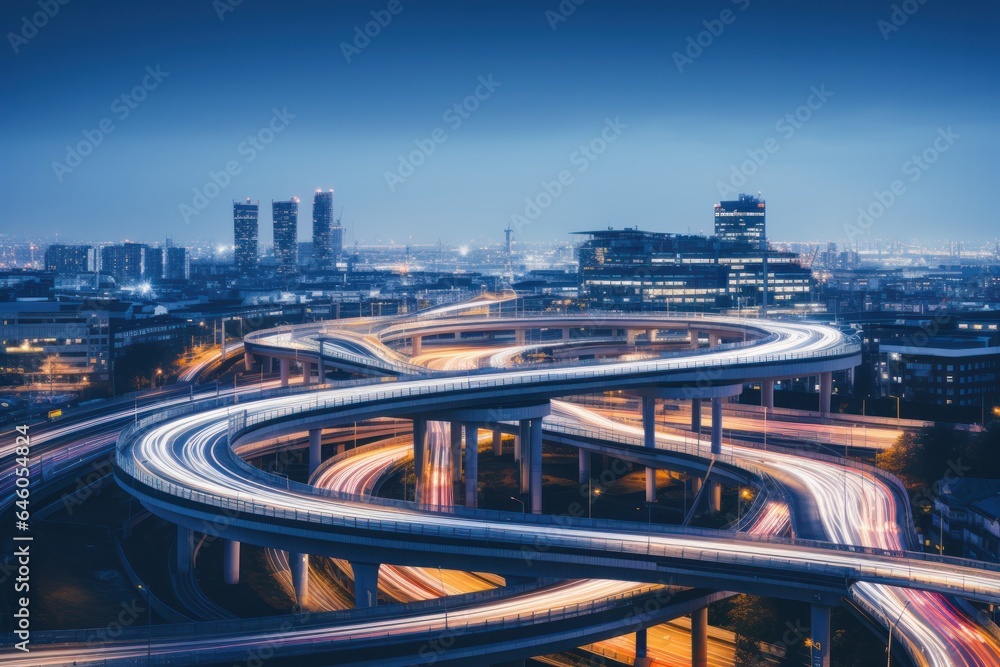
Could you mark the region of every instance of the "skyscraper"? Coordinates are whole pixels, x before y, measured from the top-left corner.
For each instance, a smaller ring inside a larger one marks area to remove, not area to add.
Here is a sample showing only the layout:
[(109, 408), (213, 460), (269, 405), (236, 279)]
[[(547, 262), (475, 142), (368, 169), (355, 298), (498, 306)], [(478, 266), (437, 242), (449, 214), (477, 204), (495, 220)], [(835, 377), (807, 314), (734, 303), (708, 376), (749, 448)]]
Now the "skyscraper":
[(97, 262), (94, 248), (89, 245), (75, 245), (53, 244), (48, 247), (45, 252), (45, 270), (61, 274), (87, 273), (95, 271)]
[(752, 195), (740, 194), (738, 200), (732, 201), (723, 201), (715, 205), (715, 236), (722, 240), (748, 243), (755, 248), (766, 249), (765, 200)]
[(256, 269), (258, 257), (258, 228), (259, 202), (252, 202), (248, 197), (246, 203), (233, 201), (234, 229), (235, 263), (240, 275), (248, 275)]
[(106, 246), (101, 249), (101, 272), (112, 275), (119, 284), (132, 284), (140, 282), (146, 278), (146, 256), (147, 246), (143, 244), (128, 243)]
[(297, 219), (299, 199), (294, 197), (287, 201), (272, 201), (274, 253), (278, 264), (279, 272), (286, 273), (295, 273), (297, 269), (298, 254), (297, 237)]
[(331, 255), (331, 248), (333, 224), (333, 190), (326, 192), (318, 189), (314, 196), (313, 209), (312, 264), (318, 269), (328, 268)]

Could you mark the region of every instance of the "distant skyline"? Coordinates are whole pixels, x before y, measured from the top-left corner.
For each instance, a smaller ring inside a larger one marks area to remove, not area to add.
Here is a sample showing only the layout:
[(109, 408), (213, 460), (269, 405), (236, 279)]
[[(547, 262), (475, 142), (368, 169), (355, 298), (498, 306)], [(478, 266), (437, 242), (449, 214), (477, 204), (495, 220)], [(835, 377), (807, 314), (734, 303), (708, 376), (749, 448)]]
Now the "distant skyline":
[[(994, 69), (1000, 50), (995, 38), (1000, 8), (984, 2), (871, 3), (854, 0), (823, 7), (784, 0), (725, 0), (670, 4), (603, 1), (416, 2), (412, 0), (266, 3), (261, 0), (183, 0), (167, 4), (67, 2), (42, 23), (38, 1), (12, 0), (0, 9), (2, 75), (9, 103), (0, 110), (6, 132), (0, 232), (72, 239), (115, 240), (209, 239), (232, 244), (232, 200), (261, 200), (260, 242), (271, 244), (270, 200), (303, 199), (300, 222), (311, 220), (311, 192), (332, 188), (351, 242), (458, 243), (477, 237), (501, 238), (509, 222), (522, 242), (567, 238), (570, 231), (630, 226), (656, 231), (713, 233), (713, 204), (742, 192), (765, 194), (770, 239), (845, 242), (849, 237), (986, 241), (997, 234), (990, 204), (1000, 137)], [(299, 223), (299, 240), (311, 238), (311, 225)]]

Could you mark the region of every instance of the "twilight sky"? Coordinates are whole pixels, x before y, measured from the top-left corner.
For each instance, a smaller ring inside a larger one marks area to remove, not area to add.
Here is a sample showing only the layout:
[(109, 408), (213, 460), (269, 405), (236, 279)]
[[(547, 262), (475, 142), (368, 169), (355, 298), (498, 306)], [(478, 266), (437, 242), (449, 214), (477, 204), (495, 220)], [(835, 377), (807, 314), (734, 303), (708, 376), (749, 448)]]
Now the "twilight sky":
[[(53, 0), (6, 0), (0, 10), (0, 73), (4, 86), (0, 232), (70, 240), (232, 241), (232, 199), (261, 199), (261, 241), (270, 241), (270, 200), (300, 196), (300, 238), (310, 236), (312, 192), (332, 187), (351, 242), (464, 242), (477, 237), (500, 238), (511, 220), (523, 240), (567, 239), (568, 232), (614, 225), (665, 231), (712, 231), (712, 204), (739, 191), (762, 192), (768, 201), (768, 234), (774, 240), (914, 239), (985, 240), (997, 236), (996, 215), (988, 208), (996, 189), (995, 158), (1000, 152), (998, 3), (990, 1), (909, 0), (897, 3), (859, 0), (826, 3), (780, 0), (647, 1), (599, 0), (361, 1), (176, 0), (168, 2)], [(859, 206), (872, 214), (859, 223)]]

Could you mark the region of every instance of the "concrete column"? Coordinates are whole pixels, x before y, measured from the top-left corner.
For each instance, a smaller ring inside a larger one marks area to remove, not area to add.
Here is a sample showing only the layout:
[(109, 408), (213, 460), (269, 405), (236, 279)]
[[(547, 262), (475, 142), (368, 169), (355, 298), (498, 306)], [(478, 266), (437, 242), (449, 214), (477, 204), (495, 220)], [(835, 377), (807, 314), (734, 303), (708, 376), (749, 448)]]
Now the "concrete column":
[(635, 660), (633, 664), (636, 667), (646, 667), (653, 662), (648, 658), (647, 639), (647, 629), (643, 628), (636, 631), (635, 636)]
[(692, 478), (692, 494), (695, 495), (701, 491), (702, 485), (702, 479), (696, 476)]
[(761, 380), (761, 405), (766, 408), (773, 409), (774, 407), (774, 380), (772, 379)]
[(636, 331), (633, 329), (628, 329), (626, 332), (626, 343), (629, 345), (635, 345), (636, 341)]
[(308, 601), (309, 593), (309, 558), (307, 554), (302, 554), (289, 552), (288, 557), (296, 599), (296, 603), (299, 608), (304, 607)]
[(691, 616), (692, 665), (692, 667), (708, 667), (709, 664), (708, 659), (708, 607), (707, 606), (693, 612)]
[[(644, 445), (648, 448), (655, 448), (655, 440), (656, 436), (655, 425), (655, 417), (656, 399), (651, 396), (642, 396), (642, 419), (644, 435)], [(656, 502), (656, 469), (651, 467), (646, 467), (645, 471), (646, 485), (646, 502)]]
[(307, 385), (312, 383), (312, 372), (313, 364), (306, 362), (302, 362), (302, 384)]
[(378, 579), (380, 564), (374, 563), (351, 562), (354, 579), (355, 607), (360, 609), (377, 606)]
[(570, 329), (568, 328), (563, 328), (562, 331), (562, 340), (569, 340), (570, 338)]
[(188, 574), (193, 566), (194, 542), (194, 534), (193, 530), (179, 525), (177, 527), (177, 571), (181, 574)]
[(253, 355), (245, 351), (244, 354), (244, 363), (245, 371), (250, 371), (253, 369), (254, 363), (253, 359)]
[(831, 413), (832, 384), (832, 373), (828, 372), (820, 374), (819, 379), (820, 390), (819, 395), (819, 411), (822, 415), (827, 416)]
[(647, 329), (647, 337), (650, 343), (656, 342), (655, 341), (658, 331), (657, 329)]
[(691, 431), (699, 434), (701, 430), (701, 425), (702, 399), (693, 397), (691, 405)]
[(811, 605), (811, 638), (812, 642), (811, 653), (811, 667), (830, 667), (831, 645), (831, 607), (815, 604)]
[(530, 485), (532, 514), (542, 514), (542, 418), (531, 419), (530, 432)]
[(720, 482), (716, 481), (709, 481), (710, 486), (709, 490), (710, 492), (709, 501), (710, 511), (715, 512), (720, 512), (721, 510), (722, 486)]
[(285, 358), (279, 359), (280, 383), (280, 387), (287, 387), (289, 383), (290, 365), (290, 360)]
[(530, 429), (530, 420), (521, 420), (519, 425), (520, 431), (520, 493), (527, 493), (530, 488), (530, 472), (531, 452)]
[(224, 543), (224, 582), (229, 585), (234, 585), (239, 583), (240, 577), (240, 542), (232, 540), (226, 540)]
[(719, 345), (721, 340), (720, 336), (714, 332), (709, 332), (709, 346), (714, 347)]
[(585, 484), (591, 478), (591, 453), (588, 451), (581, 448), (578, 450), (579, 462), (579, 484)]
[(422, 352), (422, 337), (418, 336), (413, 336), (411, 339), (411, 356), (419, 356)]
[(515, 463), (519, 463), (521, 459), (521, 444), (522, 438), (520, 432), (514, 436), (513, 454)]
[(495, 428), (492, 432), (492, 449), (493, 455), (498, 457), (502, 456), (502, 432), (499, 428)]
[(322, 461), (322, 429), (310, 429), (308, 433), (309, 441), (309, 473), (312, 474), (320, 465)]
[(427, 425), (425, 420), (413, 419), (414, 463), (414, 467), (416, 480), (414, 491), (414, 498), (415, 502), (422, 502), (422, 484), (425, 454)]
[(722, 453), (722, 398), (711, 398), (712, 408), (711, 454), (717, 455)]
[(318, 364), (318, 381), (321, 385), (326, 383), (326, 372), (325, 365), (321, 360)]
[(466, 424), (465, 471), (465, 506), (471, 508), (477, 508), (478, 484), (478, 438), (479, 424)]
[(515, 332), (515, 345), (524, 345), (526, 342), (526, 329), (516, 329)]
[(460, 482), (462, 478), (462, 425), (458, 422), (451, 422), (449, 427), (450, 433), (451, 463), (452, 469), (452, 482)]

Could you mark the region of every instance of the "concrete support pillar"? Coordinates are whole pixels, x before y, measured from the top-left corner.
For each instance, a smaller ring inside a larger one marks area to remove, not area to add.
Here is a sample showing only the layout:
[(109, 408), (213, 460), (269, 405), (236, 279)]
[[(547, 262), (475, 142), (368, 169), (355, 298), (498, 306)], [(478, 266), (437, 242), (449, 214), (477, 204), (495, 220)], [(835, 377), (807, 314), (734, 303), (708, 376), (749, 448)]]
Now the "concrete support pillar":
[(254, 364), (253, 355), (245, 351), (244, 354), (244, 363), (245, 371), (250, 372), (253, 368)]
[(452, 482), (460, 482), (462, 478), (462, 425), (458, 422), (451, 422), (449, 427), (450, 433), (451, 464), (452, 468)]
[(309, 471), (310, 475), (319, 467), (322, 461), (322, 429), (310, 429), (308, 433), (309, 441)]
[(422, 337), (418, 336), (413, 336), (411, 339), (411, 356), (419, 356), (422, 352)]
[(722, 484), (717, 481), (709, 481), (710, 486), (709, 507), (711, 512), (721, 512)]
[(657, 329), (647, 329), (647, 337), (649, 342), (651, 343), (655, 342), (658, 331)]
[(493, 455), (498, 457), (502, 456), (502, 432), (498, 427), (492, 430), (492, 451)]
[(636, 341), (636, 330), (632, 329), (628, 329), (626, 332), (626, 341), (628, 345), (635, 345)]
[(318, 381), (321, 385), (326, 383), (326, 372), (325, 365), (321, 360), (318, 364)]
[[(656, 437), (655, 420), (656, 399), (651, 396), (642, 396), (642, 418), (644, 437), (644, 445), (648, 448), (655, 448)], [(646, 483), (646, 502), (656, 502), (656, 469), (648, 466), (645, 471)]]
[(515, 330), (515, 345), (524, 345), (526, 342), (526, 331), (524, 328)]
[(585, 484), (591, 478), (591, 453), (588, 451), (581, 448), (578, 450), (579, 462), (579, 484)]
[(653, 662), (648, 658), (647, 635), (647, 629), (643, 628), (636, 631), (635, 636), (635, 656), (634, 667), (646, 667)]
[(693, 612), (691, 616), (692, 665), (692, 667), (708, 667), (708, 607), (707, 606)]
[(570, 329), (568, 328), (563, 328), (562, 331), (562, 340), (569, 340), (570, 338)]
[(416, 479), (414, 493), (414, 498), (415, 502), (422, 502), (422, 480), (423, 478), (427, 427), (426, 420), (413, 419), (414, 463), (414, 467)]
[(832, 373), (828, 372), (820, 374), (819, 379), (819, 384), (820, 388), (819, 395), (819, 411), (823, 416), (828, 416), (831, 411), (832, 387)]
[(355, 607), (360, 609), (377, 606), (378, 579), (380, 564), (374, 563), (351, 562), (354, 579)]
[(772, 379), (761, 380), (761, 406), (770, 409), (774, 409), (774, 380)]
[(711, 452), (714, 456), (722, 453), (722, 398), (711, 398), (712, 407), (711, 442)]
[(477, 508), (478, 484), (478, 438), (479, 424), (466, 424), (465, 471), (465, 506), (469, 508)]
[(178, 525), (177, 528), (177, 572), (181, 574), (188, 574), (193, 566), (194, 542), (194, 530)]
[(313, 364), (306, 362), (302, 362), (302, 384), (307, 385), (312, 384), (312, 374)]
[(702, 399), (693, 397), (691, 405), (692, 412), (691, 413), (691, 431), (699, 434), (701, 430), (701, 425)]
[(514, 436), (513, 453), (515, 463), (519, 463), (521, 459), (522, 439), (520, 432)]
[(542, 514), (542, 418), (531, 419), (530, 432), (530, 483), (532, 514)]
[(830, 667), (831, 645), (831, 607), (814, 604), (811, 607), (811, 615), (810, 638), (812, 646), (810, 647), (811, 667)]
[(709, 347), (715, 347), (719, 345), (721, 341), (720, 337), (717, 333), (713, 332), (709, 332)]
[(702, 487), (702, 483), (703, 483), (701, 478), (696, 476), (697, 477), (692, 477), (692, 494), (696, 495), (700, 492)]
[(287, 387), (289, 383), (290, 365), (290, 359), (281, 358), (279, 360), (280, 382), (280, 387)]
[(302, 554), (289, 552), (288, 557), (296, 599), (296, 603), (299, 608), (303, 608), (307, 604), (309, 596), (309, 558), (307, 554)]
[(240, 577), (240, 542), (232, 540), (226, 540), (224, 543), (224, 582), (229, 585), (234, 585), (239, 583)]
[(520, 436), (520, 493), (527, 493), (530, 488), (530, 470), (531, 452), (530, 429), (530, 420), (521, 420), (519, 424)]

